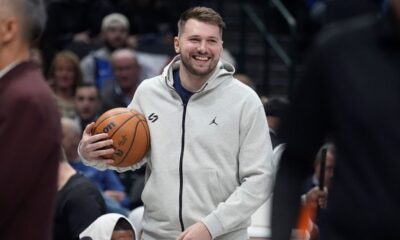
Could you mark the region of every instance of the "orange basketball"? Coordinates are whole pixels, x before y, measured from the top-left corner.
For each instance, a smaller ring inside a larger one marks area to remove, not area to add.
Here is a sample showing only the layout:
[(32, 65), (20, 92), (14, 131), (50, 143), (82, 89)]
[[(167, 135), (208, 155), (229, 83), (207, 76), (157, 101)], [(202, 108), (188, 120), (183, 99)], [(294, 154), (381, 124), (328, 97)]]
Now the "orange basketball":
[(140, 161), (146, 154), (150, 146), (150, 136), (149, 129), (145, 117), (136, 111), (125, 108), (114, 108), (102, 114), (97, 120), (92, 130), (92, 134), (107, 133), (113, 141), (113, 147), (115, 151), (112, 156), (105, 156), (108, 158), (112, 158), (114, 161), (113, 166), (120, 167), (125, 167), (130, 166)]

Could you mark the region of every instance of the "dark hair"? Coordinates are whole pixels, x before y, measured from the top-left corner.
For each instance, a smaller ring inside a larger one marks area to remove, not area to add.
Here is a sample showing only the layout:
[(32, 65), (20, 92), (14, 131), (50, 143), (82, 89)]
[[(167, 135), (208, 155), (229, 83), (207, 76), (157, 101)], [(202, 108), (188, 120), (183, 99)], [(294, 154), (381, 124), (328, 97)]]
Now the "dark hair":
[(117, 222), (114, 228), (114, 231), (123, 230), (130, 230), (134, 232), (134, 230), (130, 222), (128, 222), (125, 218), (121, 217)]
[(322, 160), (322, 153), (325, 148), (328, 154), (329, 151), (334, 157), (335, 159), (336, 155), (336, 149), (335, 145), (331, 142), (326, 142), (318, 151), (316, 155), (315, 161), (314, 165), (315, 165), (319, 164)]
[(189, 19), (195, 19), (202, 22), (209, 23), (215, 25), (219, 27), (221, 36), (222, 36), (222, 32), (226, 25), (225, 24), (221, 16), (217, 12), (210, 8), (197, 6), (197, 7), (190, 8), (182, 13), (179, 20), (177, 25), (178, 27), (178, 32), (179, 36), (182, 32), (185, 24)]
[(289, 103), (286, 99), (274, 97), (273, 98), (269, 98), (267, 102), (264, 105), (266, 116), (274, 116), (279, 118), (283, 118), (286, 114), (287, 111), (289, 107)]
[(81, 88), (94, 88), (96, 89), (97, 97), (98, 100), (102, 100), (102, 97), (100, 92), (95, 83), (85, 82), (79, 82), (76, 88), (74, 96), (75, 95), (76, 95), (77, 90)]

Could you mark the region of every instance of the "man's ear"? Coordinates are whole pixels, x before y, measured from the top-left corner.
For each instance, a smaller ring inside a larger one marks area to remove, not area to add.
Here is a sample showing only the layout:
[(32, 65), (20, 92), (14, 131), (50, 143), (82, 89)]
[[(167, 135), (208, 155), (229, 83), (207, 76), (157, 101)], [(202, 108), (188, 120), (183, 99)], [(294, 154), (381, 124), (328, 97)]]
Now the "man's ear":
[(3, 45), (15, 39), (15, 37), (19, 29), (19, 26), (16, 18), (12, 17), (8, 18), (7, 18), (0, 21), (0, 41), (1, 45)]
[(180, 49), (179, 38), (180, 37), (176, 36), (174, 38), (174, 48), (176, 53), (178, 54), (180, 53)]

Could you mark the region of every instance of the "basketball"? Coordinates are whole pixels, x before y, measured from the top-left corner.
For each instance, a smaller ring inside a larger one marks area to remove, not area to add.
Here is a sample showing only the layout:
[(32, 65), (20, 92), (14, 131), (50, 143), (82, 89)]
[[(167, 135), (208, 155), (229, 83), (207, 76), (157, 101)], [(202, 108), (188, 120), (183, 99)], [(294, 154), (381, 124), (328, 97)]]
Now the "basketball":
[(140, 161), (146, 154), (150, 146), (150, 135), (148, 125), (144, 116), (136, 111), (125, 108), (115, 108), (105, 112), (97, 119), (93, 128), (92, 129), (92, 134), (107, 133), (113, 141), (113, 147), (115, 151), (111, 156), (105, 156), (106, 158), (110, 158), (114, 160), (113, 166), (118, 167), (128, 167)]

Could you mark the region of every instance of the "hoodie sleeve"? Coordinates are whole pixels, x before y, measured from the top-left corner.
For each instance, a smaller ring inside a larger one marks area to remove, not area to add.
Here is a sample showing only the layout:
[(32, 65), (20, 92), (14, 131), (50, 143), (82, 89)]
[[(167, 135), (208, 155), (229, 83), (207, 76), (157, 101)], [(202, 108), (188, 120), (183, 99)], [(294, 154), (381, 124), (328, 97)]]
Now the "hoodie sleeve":
[(238, 158), (238, 176), (240, 184), (224, 203), (219, 204), (217, 208), (202, 221), (208, 228), (213, 238), (232, 231), (238, 227), (245, 220), (250, 219), (251, 215), (271, 196), (274, 169), (272, 163), (272, 147), (265, 113), (262, 104), (257, 97), (249, 98), (249, 99), (243, 107), (240, 122), (240, 146)]

